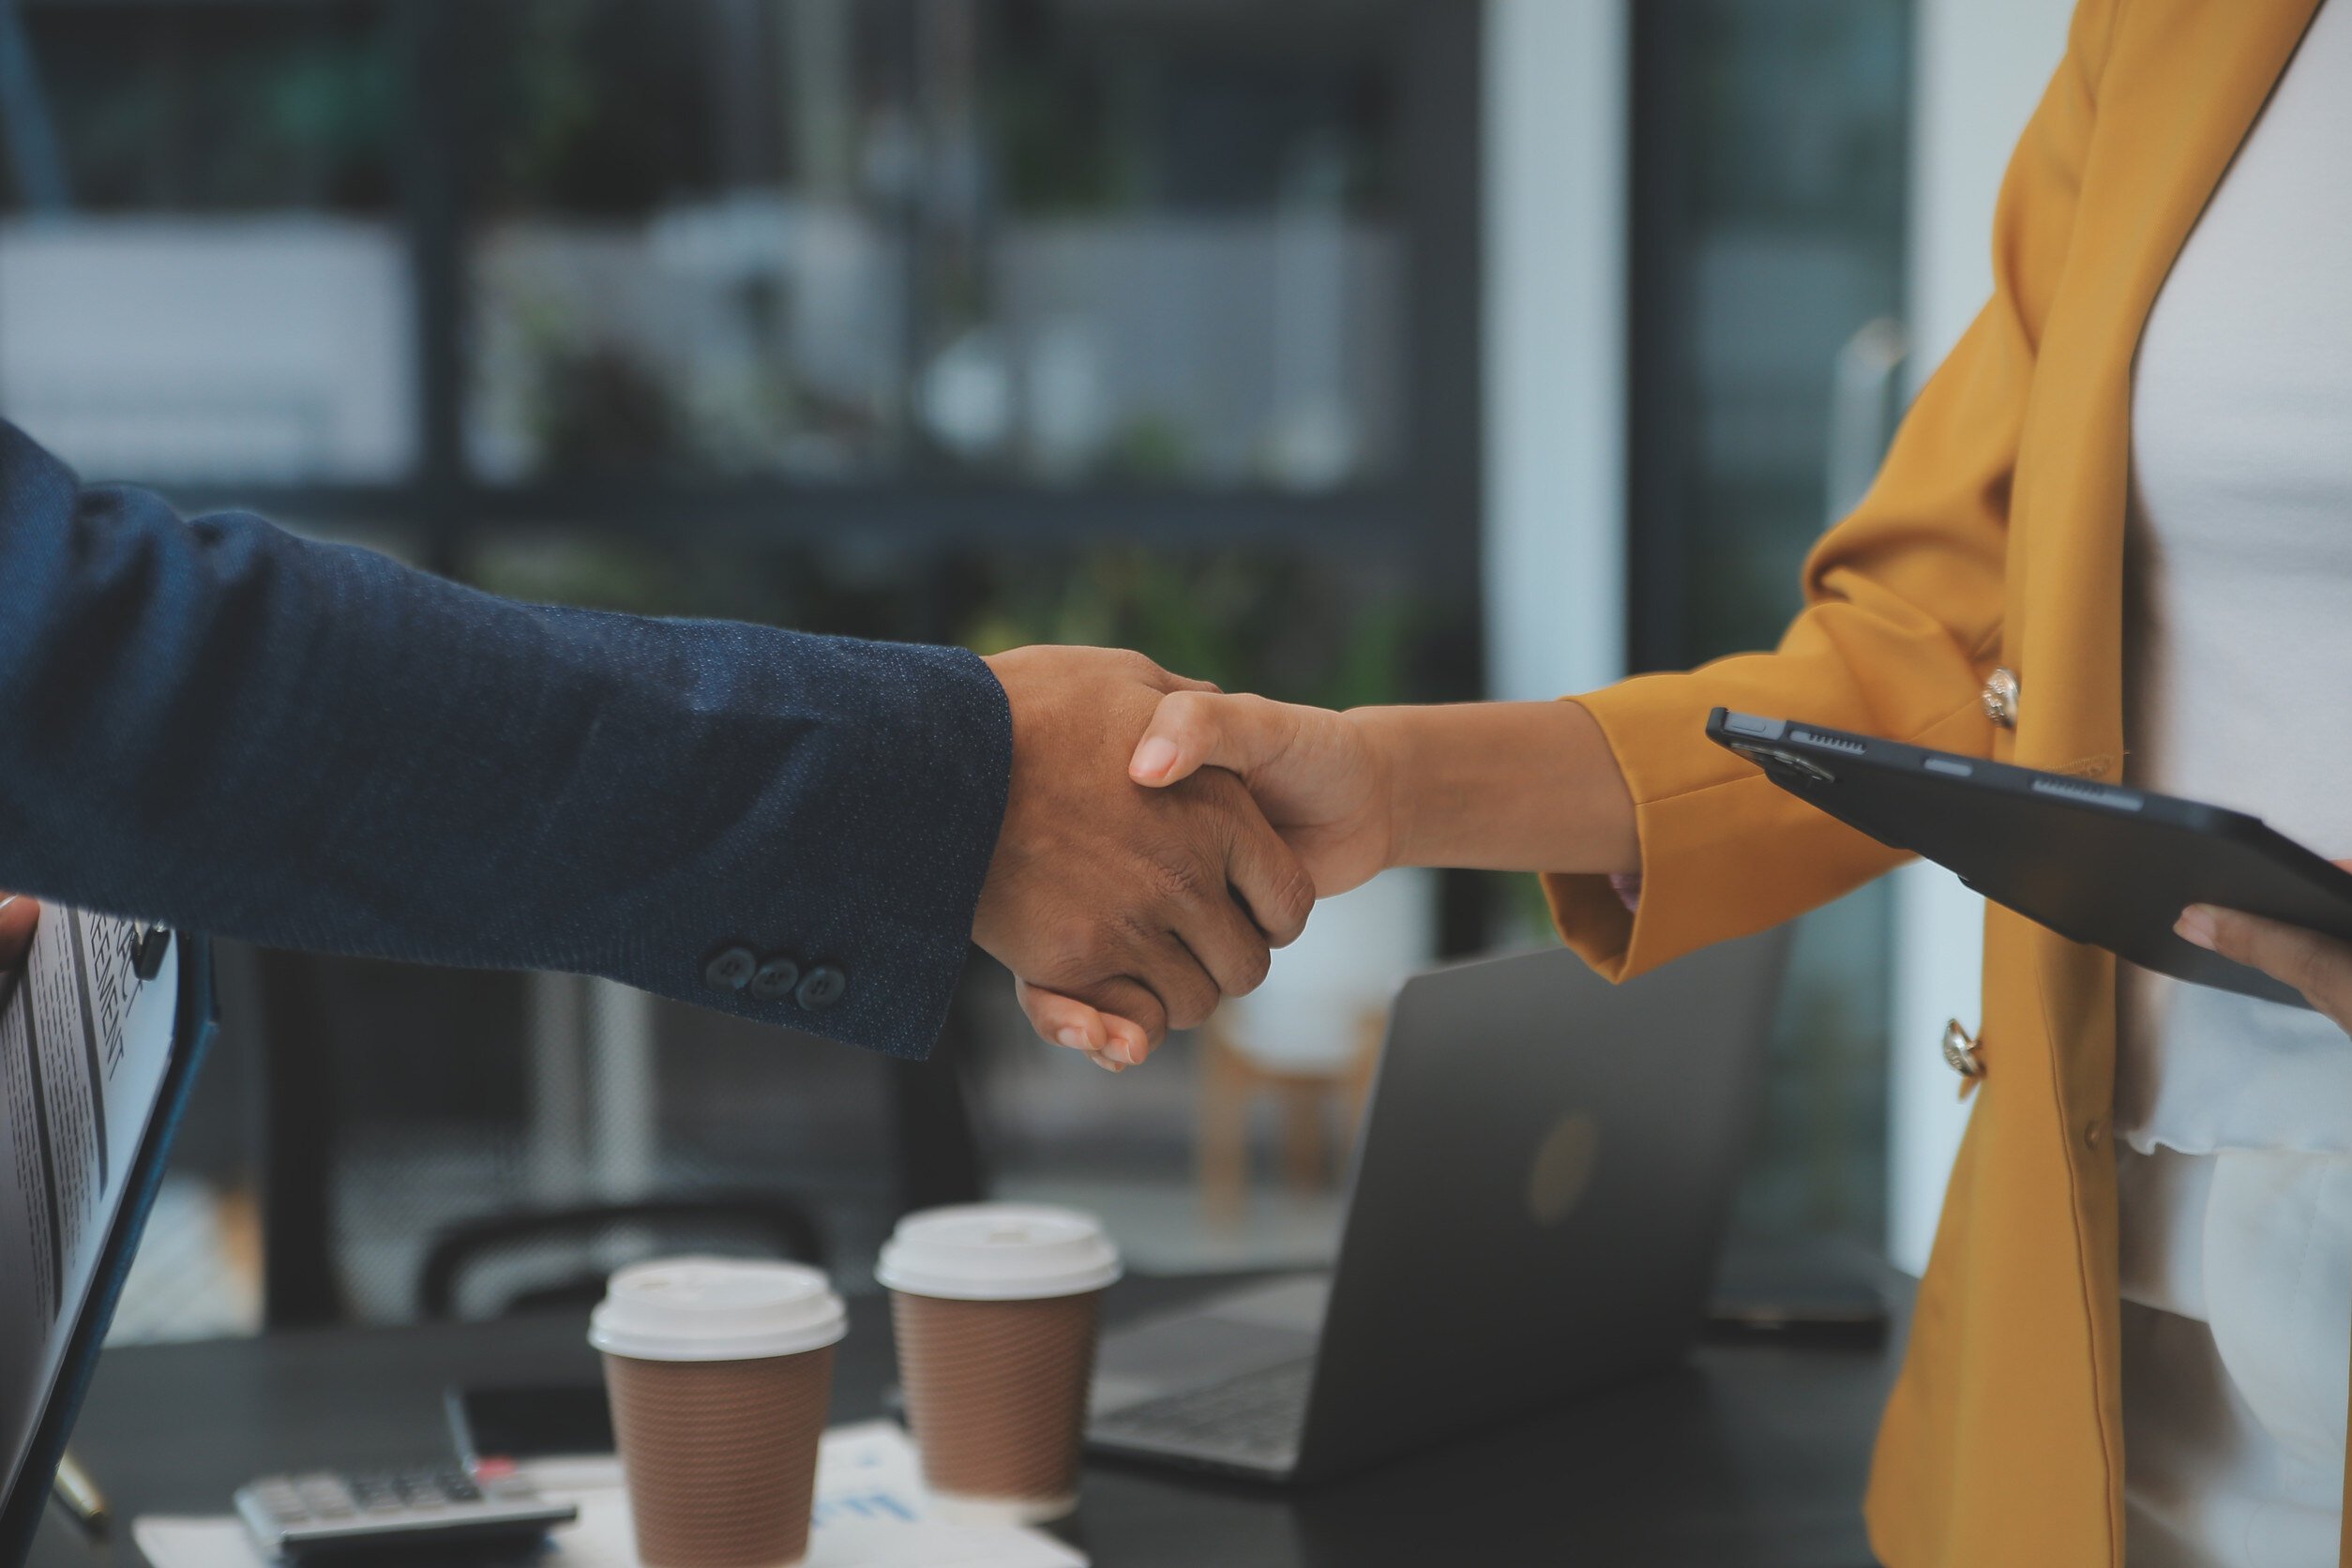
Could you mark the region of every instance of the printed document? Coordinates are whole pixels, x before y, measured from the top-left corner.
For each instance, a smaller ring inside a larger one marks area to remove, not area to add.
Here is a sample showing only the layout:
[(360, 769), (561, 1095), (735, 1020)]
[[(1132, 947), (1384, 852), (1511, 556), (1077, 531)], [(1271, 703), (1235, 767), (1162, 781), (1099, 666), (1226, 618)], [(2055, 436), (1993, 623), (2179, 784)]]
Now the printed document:
[(0, 1476), (14, 1480), (94, 1279), (98, 1257), (118, 1210), (170, 1063), (177, 994), (176, 953), (155, 982), (141, 983), (135, 971), (136, 948), (146, 927), (128, 920), (48, 906), (23, 976), (0, 983)]

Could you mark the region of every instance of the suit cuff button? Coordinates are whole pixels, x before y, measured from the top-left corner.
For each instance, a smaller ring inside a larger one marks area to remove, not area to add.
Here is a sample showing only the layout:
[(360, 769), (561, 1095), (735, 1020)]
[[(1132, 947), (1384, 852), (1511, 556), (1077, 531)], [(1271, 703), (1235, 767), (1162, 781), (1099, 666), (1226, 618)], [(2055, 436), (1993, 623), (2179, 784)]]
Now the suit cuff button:
[(749, 984), (760, 966), (757, 957), (747, 948), (733, 946), (717, 951), (706, 962), (702, 975), (704, 987), (716, 991), (742, 992)]
[(749, 994), (758, 1001), (768, 1003), (779, 1002), (791, 998), (802, 979), (798, 964), (788, 957), (770, 957), (757, 968), (748, 984)]
[(810, 969), (801, 979), (794, 994), (799, 1006), (812, 1012), (826, 1011), (840, 1002), (847, 989), (847, 976), (841, 970), (831, 966), (818, 965)]

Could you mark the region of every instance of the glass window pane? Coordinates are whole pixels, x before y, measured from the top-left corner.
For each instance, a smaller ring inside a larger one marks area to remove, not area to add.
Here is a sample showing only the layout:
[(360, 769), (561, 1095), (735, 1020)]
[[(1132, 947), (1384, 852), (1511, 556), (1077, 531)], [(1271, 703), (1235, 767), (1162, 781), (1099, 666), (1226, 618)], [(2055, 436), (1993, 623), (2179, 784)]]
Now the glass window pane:
[(400, 476), (415, 460), (413, 332), (406, 242), (392, 214), (398, 35), (384, 5), (51, 4), (20, 7), (27, 65), (6, 103), (7, 204), (0, 211), (0, 411), (95, 476), (160, 480), (371, 481)]
[(1390, 191), (1398, 4), (1358, 0), (1315, 6), (1316, 30), (1257, 8), (1083, 0), (604, 0), (591, 5), (501, 0), (466, 8), (473, 331), (467, 433), (475, 462), (499, 480), (626, 469), (843, 477), (971, 475), (1056, 482), (1115, 480), (1322, 490), (1394, 472), (1403, 416), (1404, 254)]
[[(1644, 667), (1678, 667), (1775, 642), (1802, 602), (1801, 565), (1832, 506), (1826, 480), (1837, 367), (1848, 342), (1869, 342), (1901, 309), (1910, 8), (1907, 0), (1655, 0), (1636, 19), (1642, 95), (1637, 98), (1636, 471), (1636, 658)], [(1772, 1048), (1762, 1129), (1741, 1201), (1740, 1225), (1750, 1237), (1828, 1232), (1877, 1244), (1883, 1209), (1885, 1026), (1889, 968), (1888, 888), (1867, 887), (1802, 920)]]

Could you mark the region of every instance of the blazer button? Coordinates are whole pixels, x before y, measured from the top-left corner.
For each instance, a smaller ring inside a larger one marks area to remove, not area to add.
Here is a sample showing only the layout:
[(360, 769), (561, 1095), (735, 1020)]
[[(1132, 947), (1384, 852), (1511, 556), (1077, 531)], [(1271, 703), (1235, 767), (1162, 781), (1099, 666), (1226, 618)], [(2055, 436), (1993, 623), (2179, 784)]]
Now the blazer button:
[(789, 957), (777, 956), (762, 961), (747, 984), (749, 993), (754, 999), (763, 1002), (780, 1002), (792, 996), (802, 976), (797, 963)]
[(739, 992), (744, 990), (759, 967), (758, 957), (747, 948), (736, 946), (721, 950), (709, 958), (703, 972), (703, 985), (714, 990)]
[(2015, 728), (2019, 706), (2020, 687), (2017, 676), (2007, 668), (1997, 668), (1984, 685), (1982, 694), (1983, 706), (1988, 718), (1998, 727), (2012, 730)]
[(801, 980), (794, 994), (798, 1004), (808, 1011), (821, 1012), (835, 1006), (846, 992), (846, 975), (840, 969), (820, 965), (810, 968)]
[(1976, 1042), (1956, 1018), (1949, 1020), (1941, 1041), (1942, 1054), (1948, 1065), (1964, 1078), (1977, 1078), (1983, 1077), (1984, 1070)]

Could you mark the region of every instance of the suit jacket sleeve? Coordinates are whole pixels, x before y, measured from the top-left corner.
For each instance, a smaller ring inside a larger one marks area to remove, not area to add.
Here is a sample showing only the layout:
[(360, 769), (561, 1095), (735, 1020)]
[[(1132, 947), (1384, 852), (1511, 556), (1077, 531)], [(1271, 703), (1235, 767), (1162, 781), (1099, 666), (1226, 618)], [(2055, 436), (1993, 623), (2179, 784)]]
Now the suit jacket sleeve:
[[(88, 488), (15, 429), (0, 424), (0, 887), (269, 944), (464, 966), (571, 971), (910, 1057), (927, 1052), (943, 1021), (1004, 807), (1012, 746), (1008, 705), (988, 667), (967, 652), (816, 637), (749, 625), (655, 619), (514, 603), (455, 585), (358, 549), (306, 542), (245, 514), (179, 520), (158, 497), (128, 488)], [(711, 957), (735, 947), (846, 978), (828, 1006), (821, 988), (768, 998), (707, 983)]]
[(1915, 401), (1869, 494), (1812, 552), (1805, 568), (1806, 607), (1774, 651), (1728, 658), (1693, 671), (1644, 676), (1579, 698), (1606, 732), (1635, 801), (1641, 856), (1640, 896), (1631, 911), (1604, 876), (1545, 878), (1555, 919), (1566, 941), (1609, 977), (1626, 979), (1697, 947), (1763, 928), (1813, 908), (1887, 870), (1903, 856), (1776, 788), (1752, 764), (1704, 738), (1707, 713), (1719, 705), (1984, 756), (1994, 741), (1980, 692), (1999, 654), (2004, 610), (2010, 487), (2040, 340), (2073, 229), (2076, 194), (2115, 0), (2086, 0), (2076, 12), (2068, 51), (2009, 164), (1995, 220), (1993, 297)]

